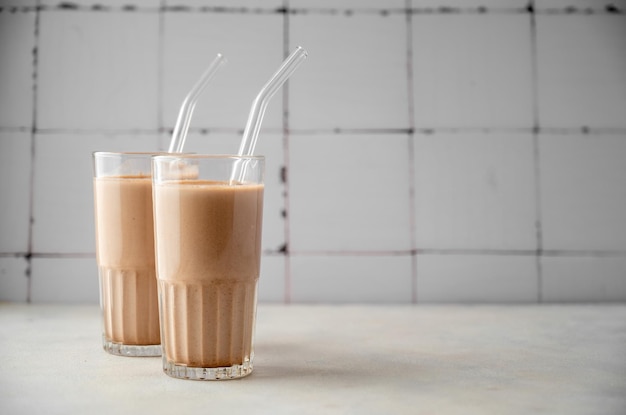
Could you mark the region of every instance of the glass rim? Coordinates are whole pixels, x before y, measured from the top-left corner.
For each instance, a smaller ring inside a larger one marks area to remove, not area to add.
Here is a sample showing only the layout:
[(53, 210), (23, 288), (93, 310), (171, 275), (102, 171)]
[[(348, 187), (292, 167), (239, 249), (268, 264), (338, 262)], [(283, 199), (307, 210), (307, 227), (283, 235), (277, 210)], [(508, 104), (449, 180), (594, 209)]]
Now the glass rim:
[(212, 159), (219, 160), (227, 160), (231, 159), (236, 160), (253, 160), (264, 161), (266, 156), (260, 155), (248, 155), (226, 154), (209, 154), (187, 153), (165, 153), (163, 154), (156, 154), (152, 157), (153, 161), (168, 161), (185, 160), (194, 159), (199, 160), (204, 159), (208, 160)]
[(94, 157), (99, 156), (109, 157), (114, 156), (126, 156), (124, 155), (133, 156), (148, 156), (152, 157), (153, 156), (165, 154), (171, 154), (164, 151), (144, 151), (146, 152), (138, 151), (127, 151), (129, 152), (123, 151), (119, 152), (103, 151), (93, 151), (92, 154)]

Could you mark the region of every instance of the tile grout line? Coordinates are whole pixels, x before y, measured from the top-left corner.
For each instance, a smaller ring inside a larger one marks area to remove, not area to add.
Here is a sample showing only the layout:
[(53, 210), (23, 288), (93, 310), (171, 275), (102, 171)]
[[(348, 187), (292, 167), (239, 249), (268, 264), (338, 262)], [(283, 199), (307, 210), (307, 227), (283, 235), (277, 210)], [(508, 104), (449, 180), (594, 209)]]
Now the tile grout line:
[[(287, 81), (283, 87), (282, 93), (283, 103), (282, 119), (283, 135), (283, 169), (280, 176), (284, 186), (284, 201), (283, 208), (285, 213), (284, 218), (284, 289), (283, 302), (290, 305), (292, 298), (292, 280), (290, 248), (290, 191), (289, 182), (290, 164), (289, 143), (290, 139), (289, 122), (289, 82)], [(283, 59), (289, 55), (290, 46), (289, 37), (289, 15), (287, 12), (289, 4), (288, 0), (283, 0), (283, 35)]]
[[(404, 13), (428, 15), (465, 15), (506, 14), (523, 14), (528, 12), (526, 7), (489, 7), (483, 6), (467, 7), (441, 6), (437, 7), (385, 8), (350, 8), (342, 9), (338, 8), (308, 7), (281, 8), (247, 7), (200, 6), (181, 4), (169, 6), (164, 4), (160, 7), (147, 7), (131, 3), (118, 6), (108, 6), (100, 4), (85, 5), (69, 2), (61, 2), (56, 5), (41, 5), (39, 0), (35, 6), (0, 6), (0, 12), (14, 12), (18, 11), (27, 12), (35, 10), (52, 11), (74, 11), (105, 12), (148, 13), (159, 12), (159, 8), (168, 13), (213, 13), (268, 14), (285, 12), (291, 14), (343, 15), (348, 14), (375, 14)], [(608, 3), (603, 7), (577, 7), (573, 6), (555, 7), (543, 7), (536, 9), (535, 13), (543, 15), (622, 15), (626, 14), (626, 9)]]
[[(365, 257), (386, 256), (416, 256), (430, 255), (453, 256), (482, 256), (486, 257), (513, 256), (537, 257), (537, 249), (507, 249), (485, 248), (420, 248), (413, 250), (408, 249), (402, 250), (325, 250), (293, 251), (289, 255), (302, 257), (313, 256), (361, 256)], [(591, 250), (543, 249), (540, 257), (583, 258), (626, 258), (626, 250)], [(30, 258), (95, 258), (95, 252), (31, 252)], [(0, 258), (22, 258), (27, 256), (27, 252), (1, 252)], [(262, 251), (263, 256), (285, 256), (283, 251)]]
[(543, 243), (543, 236), (541, 186), (541, 176), (539, 136), (540, 128), (538, 85), (537, 27), (536, 23), (535, 4), (535, 0), (529, 0), (528, 9), (529, 13), (531, 30), (530, 34), (532, 85), (532, 108), (533, 128), (532, 139), (533, 161), (533, 171), (535, 198), (535, 226), (536, 248), (535, 263), (537, 283), (537, 303), (543, 303), (543, 272), (542, 265)]
[(416, 236), (417, 232), (416, 225), (416, 208), (415, 163), (415, 115), (413, 66), (412, 15), (409, 11), (412, 6), (412, 0), (405, 0), (405, 5), (407, 12), (405, 16), (406, 30), (406, 66), (407, 82), (408, 116), (410, 129), (407, 142), (408, 148), (409, 169), (408, 173), (409, 193), (409, 230), (411, 254), (411, 302), (416, 305), (418, 298), (417, 287), (418, 281), (417, 260), (416, 247), (417, 249)]
[[(31, 163), (30, 167), (29, 188), (29, 204), (28, 208), (29, 224), (27, 242), (27, 252), (25, 257), (27, 262), (26, 274), (27, 280), (27, 293), (26, 302), (31, 304), (32, 290), (32, 273), (33, 241), (34, 209), (34, 201), (35, 165), (36, 143), (37, 120), (38, 82), (39, 39), (40, 23), (40, 11), (38, 6), (35, 10), (34, 35), (34, 43), (32, 53), (32, 115), (30, 137), (30, 159)], [(40, 0), (37, 0), (36, 5), (40, 6)]]
[[(487, 257), (510, 256), (537, 257), (537, 249), (505, 249), (473, 248), (420, 248), (413, 250), (382, 250), (378, 251), (370, 250), (321, 250), (299, 251), (290, 252), (292, 256), (359, 256), (367, 257), (382, 256), (415, 256), (431, 255), (454, 256), (482, 256)], [(626, 250), (605, 251), (601, 250), (566, 250), (552, 249), (550, 250), (543, 250), (539, 256), (544, 257), (552, 257), (605, 258), (626, 258)], [(264, 255), (273, 255), (278, 253), (265, 252)]]
[[(290, 129), (290, 135), (306, 136), (324, 134), (341, 135), (345, 134), (354, 135), (399, 134), (431, 135), (444, 134), (499, 134), (503, 133), (512, 134), (531, 134), (535, 132), (540, 134), (563, 135), (582, 135), (621, 136), (626, 135), (626, 128), (590, 128), (586, 126), (576, 127), (551, 127), (543, 128), (539, 126), (526, 128), (483, 128), (453, 127), (445, 128), (441, 127), (433, 128), (399, 128), (395, 129), (389, 128), (365, 128), (361, 129), (353, 128), (334, 128), (299, 130)], [(96, 134), (119, 135), (149, 135), (173, 130), (173, 126), (169, 127), (164, 127), (153, 129), (74, 129), (52, 128), (36, 129), (35, 132), (40, 135), (57, 134)], [(243, 134), (243, 129), (235, 127), (190, 127), (189, 131), (196, 134), (205, 135), (213, 133), (233, 133), (239, 135)], [(0, 132), (31, 132), (33, 127), (0, 127)], [(282, 132), (282, 128), (268, 128), (263, 131), (278, 133)]]

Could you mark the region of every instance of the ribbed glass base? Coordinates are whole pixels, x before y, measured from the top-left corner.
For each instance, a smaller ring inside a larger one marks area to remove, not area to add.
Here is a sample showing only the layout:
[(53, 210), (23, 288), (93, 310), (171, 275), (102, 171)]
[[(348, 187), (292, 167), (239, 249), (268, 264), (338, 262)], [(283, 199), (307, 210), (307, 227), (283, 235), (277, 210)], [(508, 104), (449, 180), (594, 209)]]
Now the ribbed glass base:
[(186, 366), (167, 361), (165, 355), (163, 358), (163, 371), (168, 375), (174, 378), (194, 380), (224, 380), (241, 378), (251, 374), (253, 370), (253, 366), (251, 361), (247, 361), (240, 365), (235, 365), (228, 367), (207, 368), (191, 367)]
[(103, 347), (105, 351), (113, 355), (133, 357), (156, 357), (161, 356), (162, 352), (161, 345), (128, 345), (112, 342), (103, 337)]

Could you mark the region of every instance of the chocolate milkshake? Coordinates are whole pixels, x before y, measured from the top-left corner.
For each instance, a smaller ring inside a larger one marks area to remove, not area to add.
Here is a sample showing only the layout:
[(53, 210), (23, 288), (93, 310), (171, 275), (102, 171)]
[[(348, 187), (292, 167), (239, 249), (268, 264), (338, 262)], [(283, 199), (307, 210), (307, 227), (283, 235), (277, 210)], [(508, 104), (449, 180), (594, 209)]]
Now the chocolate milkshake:
[[(154, 248), (152, 189), (151, 175), (142, 174), (132, 175), (109, 176), (103, 175), (94, 177), (95, 224), (96, 228), (96, 253), (100, 283), (100, 299), (103, 322), (103, 348), (112, 354), (132, 356), (160, 356), (160, 334)], [(149, 166), (150, 156), (146, 154), (144, 163)], [(95, 154), (96, 163), (104, 164), (98, 158), (100, 153)], [(109, 155), (114, 153), (103, 153)]]
[(262, 183), (239, 183), (198, 179), (200, 180), (171, 180), (153, 184), (157, 263), (164, 369), (167, 374), (176, 377), (196, 379), (213, 379), (242, 377), (252, 372), (254, 326), (255, 322), (257, 290), (260, 268), (261, 236), (264, 187)]

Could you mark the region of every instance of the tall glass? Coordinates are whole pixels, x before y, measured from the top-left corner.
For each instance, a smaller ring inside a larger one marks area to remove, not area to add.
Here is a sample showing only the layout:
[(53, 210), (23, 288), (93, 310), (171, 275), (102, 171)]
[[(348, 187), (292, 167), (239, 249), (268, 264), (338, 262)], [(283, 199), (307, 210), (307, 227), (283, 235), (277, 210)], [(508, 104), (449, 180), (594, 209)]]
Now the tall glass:
[(95, 152), (93, 156), (96, 241), (96, 254), (100, 284), (100, 302), (103, 320), (103, 347), (108, 353), (126, 356), (157, 356), (161, 355), (154, 245), (151, 169), (151, 157), (156, 153), (127, 153)]
[[(252, 156), (212, 155), (161, 155), (153, 158), (153, 190), (158, 288), (163, 354), (163, 368), (165, 373), (176, 378), (203, 380), (240, 378), (249, 374), (253, 371), (253, 349), (257, 292), (260, 263), (264, 183), (264, 158)], [(243, 171), (236, 181), (232, 179), (234, 171)]]

